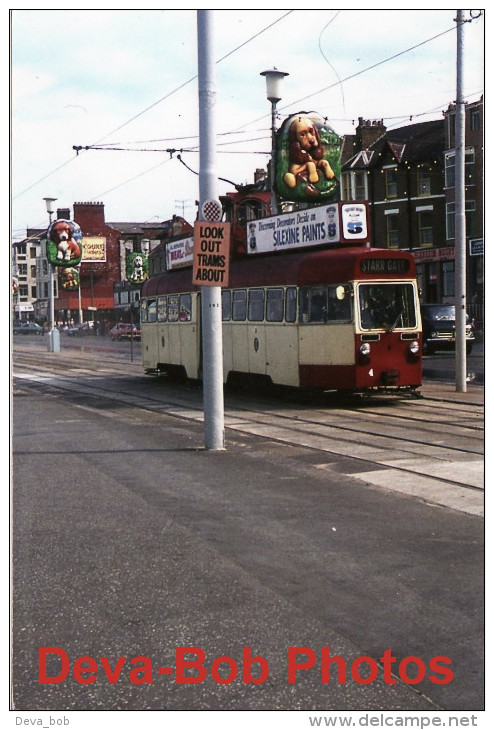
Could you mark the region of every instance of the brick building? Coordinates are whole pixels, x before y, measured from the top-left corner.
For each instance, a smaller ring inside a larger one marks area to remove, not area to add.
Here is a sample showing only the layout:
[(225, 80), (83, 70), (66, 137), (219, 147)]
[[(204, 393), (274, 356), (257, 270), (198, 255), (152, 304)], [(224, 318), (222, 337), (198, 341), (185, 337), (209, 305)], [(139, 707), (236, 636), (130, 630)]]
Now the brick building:
[[(453, 303), (455, 290), (454, 201), (454, 123), (455, 109), (453, 104), (441, 119), (388, 130), (381, 121), (366, 121), (360, 117), (355, 135), (345, 136), (342, 151), (341, 196), (343, 200), (366, 200), (370, 203), (371, 226), (374, 246), (411, 250), (415, 256), (423, 301)], [(478, 319), (483, 319), (483, 104), (481, 100), (466, 106), (466, 232), (468, 245), (467, 258), (467, 304), (469, 312)]]
[[(80, 226), (83, 238), (83, 258), (79, 267), (80, 289), (66, 292), (59, 283), (55, 304), (55, 317), (58, 322), (78, 322), (81, 314), (84, 321), (89, 320), (105, 321), (109, 325), (128, 315), (130, 307), (139, 300), (141, 285), (126, 280), (126, 258), (129, 253), (139, 253), (147, 256), (152, 248), (159, 245), (162, 241), (194, 231), (192, 226), (179, 216), (160, 223), (130, 222), (119, 223), (105, 221), (104, 203), (78, 202), (73, 204), (73, 216), (69, 209), (61, 208), (57, 209), (57, 217), (73, 220)], [(63, 272), (60, 266), (59, 279)]]

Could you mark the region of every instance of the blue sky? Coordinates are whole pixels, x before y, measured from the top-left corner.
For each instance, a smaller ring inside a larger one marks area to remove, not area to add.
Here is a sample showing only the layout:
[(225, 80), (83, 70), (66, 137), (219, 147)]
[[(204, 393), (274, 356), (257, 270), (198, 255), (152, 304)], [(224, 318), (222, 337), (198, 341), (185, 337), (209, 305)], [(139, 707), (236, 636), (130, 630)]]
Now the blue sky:
[[(193, 222), (198, 191), (198, 177), (164, 149), (183, 149), (182, 158), (191, 169), (199, 171), (196, 10), (51, 10), (12, 10), (11, 21), (11, 224), (13, 238), (23, 238), (27, 227), (42, 227), (48, 222), (43, 197), (56, 197), (58, 207), (71, 207), (75, 201), (102, 201), (107, 221), (159, 221), (180, 213)], [(332, 9), (313, 10), (287, 9), (214, 11), (216, 74), (217, 175), (241, 184), (252, 182), (255, 168), (267, 166), (270, 147), (270, 108), (261, 71), (275, 67), (289, 73), (284, 82), (278, 125), (287, 115), (301, 111), (316, 111), (327, 118), (338, 134), (353, 134), (358, 118), (383, 119), (388, 128), (442, 117), (442, 112), (456, 97), (456, 9), (384, 9), (378, 10)], [(465, 98), (470, 102), (484, 94), (484, 16), (465, 24)], [(125, 151), (73, 151), (73, 147), (97, 143), (123, 147)], [(219, 195), (233, 189), (230, 184), (219, 182)]]

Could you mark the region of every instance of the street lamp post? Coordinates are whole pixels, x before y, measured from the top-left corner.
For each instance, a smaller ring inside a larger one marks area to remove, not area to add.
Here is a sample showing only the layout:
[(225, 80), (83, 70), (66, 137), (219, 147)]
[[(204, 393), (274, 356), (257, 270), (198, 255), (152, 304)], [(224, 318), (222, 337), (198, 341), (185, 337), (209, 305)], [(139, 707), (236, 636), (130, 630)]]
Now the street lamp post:
[[(60, 336), (58, 331), (55, 326), (55, 312), (54, 308), (55, 290), (55, 265), (50, 265), (50, 307), (49, 324), (50, 328), (48, 336), (48, 350), (51, 352), (60, 352)], [(49, 216), (49, 223), (51, 224), (53, 215), (55, 211), (54, 202), (58, 199), (54, 198), (46, 197), (44, 199), (46, 205), (46, 209)]]
[(276, 145), (276, 105), (281, 99), (281, 89), (282, 81), (288, 73), (280, 71), (276, 67), (271, 70), (263, 71), (260, 75), (265, 77), (266, 81), (266, 86), (267, 98), (271, 103), (271, 143), (270, 181), (271, 199), (271, 211), (273, 215), (277, 214), (277, 199), (275, 189), (275, 167)]

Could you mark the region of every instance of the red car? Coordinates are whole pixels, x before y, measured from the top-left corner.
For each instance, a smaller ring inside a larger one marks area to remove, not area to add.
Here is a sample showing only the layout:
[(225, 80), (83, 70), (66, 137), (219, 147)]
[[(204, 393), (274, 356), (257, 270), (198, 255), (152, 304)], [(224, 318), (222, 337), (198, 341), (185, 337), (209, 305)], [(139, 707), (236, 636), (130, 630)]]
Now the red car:
[(111, 339), (120, 341), (125, 340), (130, 340), (131, 338), (135, 340), (141, 340), (141, 331), (136, 325), (132, 325), (129, 323), (119, 323), (112, 328), (110, 332)]

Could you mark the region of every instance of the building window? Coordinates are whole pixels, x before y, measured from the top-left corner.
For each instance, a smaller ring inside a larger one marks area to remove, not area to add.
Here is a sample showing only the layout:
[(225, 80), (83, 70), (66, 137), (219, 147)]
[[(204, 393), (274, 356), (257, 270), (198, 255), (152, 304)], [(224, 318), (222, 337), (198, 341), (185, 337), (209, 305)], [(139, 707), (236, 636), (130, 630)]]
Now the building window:
[(449, 153), (445, 155), (445, 188), (453, 188), (455, 184), (455, 153)]
[(479, 108), (475, 108), (470, 111), (470, 127), (472, 131), (479, 131), (480, 129), (480, 110)]
[(419, 245), (424, 247), (433, 245), (433, 215), (432, 211), (420, 211), (418, 215), (419, 229)]
[[(445, 154), (445, 188), (455, 188), (455, 151), (452, 151)], [(475, 184), (475, 177), (474, 173), (475, 169), (475, 152), (473, 148), (465, 149), (465, 183), (467, 186)]]
[(395, 214), (391, 215), (386, 215), (386, 226), (387, 248), (399, 248), (399, 240), (398, 219), (398, 215)]
[(455, 203), (451, 202), (446, 204), (446, 239), (454, 239), (455, 235)]
[(344, 173), (342, 176), (342, 200), (368, 200), (367, 173), (363, 171)]
[(397, 197), (397, 171), (395, 167), (391, 169), (385, 169), (385, 175), (386, 197), (389, 198), (393, 198)]
[[(465, 203), (465, 219), (466, 237), (473, 237), (475, 234), (475, 226), (476, 218), (475, 214), (476, 210), (476, 205), (474, 200), (467, 200)], [(455, 202), (446, 203), (446, 239), (455, 239)]]
[(447, 261), (442, 263), (441, 269), (442, 285), (442, 296), (454, 296), (455, 290), (455, 261)]
[(351, 200), (351, 173), (343, 173), (341, 178), (342, 192), (342, 200), (348, 201)]
[(417, 189), (418, 196), (431, 196), (431, 173), (429, 169), (422, 168), (418, 170), (418, 182)]
[(367, 200), (367, 187), (366, 185), (367, 177), (366, 173), (362, 172), (354, 172), (354, 200)]

